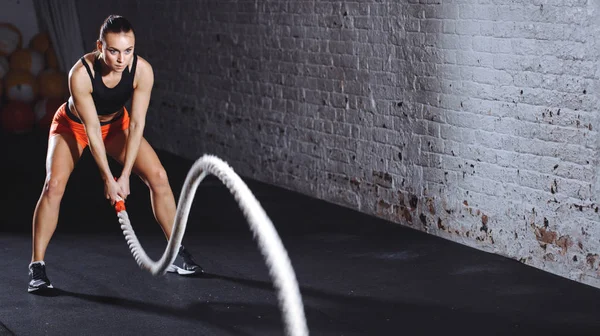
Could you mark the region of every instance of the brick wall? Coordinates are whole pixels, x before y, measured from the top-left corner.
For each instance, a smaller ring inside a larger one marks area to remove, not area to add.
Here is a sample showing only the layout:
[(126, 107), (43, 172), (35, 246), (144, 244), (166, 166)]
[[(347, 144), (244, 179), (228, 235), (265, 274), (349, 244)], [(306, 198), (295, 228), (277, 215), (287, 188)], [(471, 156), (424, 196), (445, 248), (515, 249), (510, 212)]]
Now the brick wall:
[(228, 161), (240, 174), (346, 206), (483, 250), (504, 255), (556, 274), (600, 287), (600, 261), (598, 117), (598, 6), (592, 1), (579, 0), (333, 1), (109, 1), (80, 4), (83, 33), (91, 49), (101, 20), (112, 11), (130, 17), (138, 33), (137, 51), (153, 64), (157, 78), (145, 133), (154, 146), (191, 158), (210, 152)]

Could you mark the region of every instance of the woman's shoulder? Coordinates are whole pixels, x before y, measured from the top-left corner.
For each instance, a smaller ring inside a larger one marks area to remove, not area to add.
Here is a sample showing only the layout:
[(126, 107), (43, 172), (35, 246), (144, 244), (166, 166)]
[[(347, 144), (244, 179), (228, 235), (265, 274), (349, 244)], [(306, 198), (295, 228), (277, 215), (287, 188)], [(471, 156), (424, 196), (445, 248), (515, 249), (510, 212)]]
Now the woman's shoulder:
[(98, 57), (98, 53), (97, 51), (93, 51), (93, 52), (88, 53), (82, 56), (81, 58), (85, 59), (88, 63), (93, 64), (93, 63)]
[(142, 71), (151, 71), (152, 69), (151, 63), (141, 56), (136, 54), (137, 60), (137, 62), (136, 69), (140, 69)]
[(86, 62), (86, 63), (92, 72), (93, 72), (93, 65), (97, 54), (95, 52), (91, 52), (84, 55), (74, 64), (69, 73), (70, 76), (76, 75), (85, 74), (87, 75), (87, 71), (85, 68), (84, 64), (81, 62)]
[(148, 80), (153, 81), (153, 70), (151, 65), (147, 60), (142, 57), (138, 55), (136, 55), (137, 57), (137, 61), (135, 77), (136, 82), (140, 80), (146, 81)]

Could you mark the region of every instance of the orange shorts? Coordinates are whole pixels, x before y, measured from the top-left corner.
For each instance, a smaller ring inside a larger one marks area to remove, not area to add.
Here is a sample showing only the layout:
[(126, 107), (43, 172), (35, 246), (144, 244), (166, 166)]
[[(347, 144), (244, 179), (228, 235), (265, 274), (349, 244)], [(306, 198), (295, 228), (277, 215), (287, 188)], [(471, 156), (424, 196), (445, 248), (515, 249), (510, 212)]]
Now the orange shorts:
[[(49, 133), (49, 137), (50, 137), (56, 134), (62, 134), (64, 133), (72, 135), (83, 148), (87, 147), (88, 143), (88, 138), (84, 126), (81, 121), (67, 110), (67, 103), (63, 103), (56, 112), (53, 118)], [(123, 106), (123, 112), (113, 120), (101, 123), (101, 128), (102, 138), (105, 143), (112, 136), (120, 131), (128, 129), (130, 120), (128, 110)]]

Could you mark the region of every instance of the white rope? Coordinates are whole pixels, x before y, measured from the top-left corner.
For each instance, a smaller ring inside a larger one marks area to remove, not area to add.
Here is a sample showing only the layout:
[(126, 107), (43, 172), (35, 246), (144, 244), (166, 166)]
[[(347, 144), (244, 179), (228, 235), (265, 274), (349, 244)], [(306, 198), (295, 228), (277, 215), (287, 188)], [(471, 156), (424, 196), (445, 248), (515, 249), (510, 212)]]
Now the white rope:
[(268, 267), (270, 275), (276, 287), (280, 308), (283, 312), (285, 329), (287, 334), (293, 336), (307, 336), (308, 332), (303, 305), (296, 277), (287, 253), (271, 221), (261, 206), (247, 186), (228, 164), (213, 155), (204, 155), (196, 161), (188, 173), (182, 189), (171, 236), (165, 251), (160, 259), (156, 262), (147, 256), (136, 236), (124, 206), (117, 212), (123, 233), (133, 255), (140, 268), (148, 271), (154, 275), (162, 275), (174, 261), (177, 255), (185, 230), (189, 213), (197, 187), (204, 178), (209, 174), (216, 176), (230, 191), (248, 222)]

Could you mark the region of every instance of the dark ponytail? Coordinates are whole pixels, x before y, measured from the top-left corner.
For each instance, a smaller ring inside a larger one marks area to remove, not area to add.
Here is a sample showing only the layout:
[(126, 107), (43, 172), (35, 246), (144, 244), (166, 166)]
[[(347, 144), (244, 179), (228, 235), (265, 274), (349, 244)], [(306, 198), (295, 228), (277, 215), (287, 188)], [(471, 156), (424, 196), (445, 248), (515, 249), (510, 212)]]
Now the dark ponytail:
[[(109, 15), (104, 21), (100, 29), (98, 40), (105, 44), (105, 38), (108, 33), (126, 33), (131, 32), (135, 34), (133, 27), (127, 19), (122, 16), (118, 15)], [(99, 54), (98, 50), (95, 52)]]

